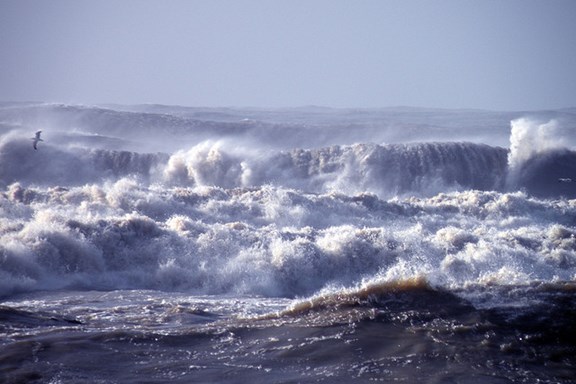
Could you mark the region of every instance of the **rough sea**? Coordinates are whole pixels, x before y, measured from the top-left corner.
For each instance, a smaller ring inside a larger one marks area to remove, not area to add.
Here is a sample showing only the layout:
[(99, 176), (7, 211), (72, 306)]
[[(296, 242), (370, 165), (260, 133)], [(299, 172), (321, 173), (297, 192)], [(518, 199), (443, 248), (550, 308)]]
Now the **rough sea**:
[[(305, 108), (281, 109), (195, 108), (158, 105), (110, 105), (90, 106), (37, 103), (0, 103), (0, 383), (390, 383), (576, 383), (576, 110), (501, 112), (410, 108), (354, 109)], [(32, 138), (42, 130), (36, 151)]]

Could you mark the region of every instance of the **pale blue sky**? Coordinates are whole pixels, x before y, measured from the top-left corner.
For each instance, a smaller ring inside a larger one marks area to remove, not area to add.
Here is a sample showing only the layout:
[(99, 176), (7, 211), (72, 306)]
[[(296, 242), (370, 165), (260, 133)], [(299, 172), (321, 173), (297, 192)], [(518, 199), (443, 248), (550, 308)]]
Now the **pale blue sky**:
[(0, 0), (0, 100), (29, 100), (75, 103), (156, 103), (195, 106), (227, 106), (284, 107), (315, 105), (338, 107), (362, 107), (409, 106), (511, 110), (558, 108), (576, 106), (576, 0), (396, 0), (284, 0), (157, 0)]

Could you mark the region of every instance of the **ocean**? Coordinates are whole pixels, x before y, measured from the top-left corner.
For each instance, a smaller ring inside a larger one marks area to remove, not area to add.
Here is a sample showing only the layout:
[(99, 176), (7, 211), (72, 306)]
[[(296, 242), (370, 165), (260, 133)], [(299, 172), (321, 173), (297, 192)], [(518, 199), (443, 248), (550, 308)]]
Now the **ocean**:
[[(285, 109), (231, 108), (200, 108), (158, 105), (78, 105), (0, 102), (0, 383), (356, 383), (381, 382), (436, 383), (576, 383), (576, 110), (505, 112), (411, 108), (339, 109), (312, 107)], [(42, 139), (32, 146), (36, 130)]]

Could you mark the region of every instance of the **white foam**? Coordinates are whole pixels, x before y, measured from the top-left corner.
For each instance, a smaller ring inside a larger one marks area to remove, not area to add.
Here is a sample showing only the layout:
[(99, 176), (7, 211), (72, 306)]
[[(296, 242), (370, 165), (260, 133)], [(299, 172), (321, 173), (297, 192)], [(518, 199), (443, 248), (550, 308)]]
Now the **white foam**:
[(254, 294), (288, 296), (309, 294), (328, 286), (350, 286), (375, 279), (388, 280), (424, 277), (434, 284), (452, 289), (478, 284), (529, 284), (536, 281), (571, 280), (576, 273), (576, 232), (570, 226), (576, 216), (576, 202), (568, 200), (551, 201), (532, 199), (523, 194), (471, 191), (443, 194), (428, 198), (397, 199), (389, 202), (371, 198), (329, 194), (310, 194), (268, 186), (241, 190), (225, 190), (213, 187), (180, 188), (139, 185), (134, 179), (122, 179), (115, 183), (77, 187), (61, 190), (33, 188), (18, 193), (31, 196), (26, 201), (3, 196), (0, 206), (11, 215), (0, 222), (2, 289), (4, 294), (17, 290), (50, 289), (67, 286), (95, 289), (106, 288), (133, 288), (180, 289), (200, 293), (240, 292)]

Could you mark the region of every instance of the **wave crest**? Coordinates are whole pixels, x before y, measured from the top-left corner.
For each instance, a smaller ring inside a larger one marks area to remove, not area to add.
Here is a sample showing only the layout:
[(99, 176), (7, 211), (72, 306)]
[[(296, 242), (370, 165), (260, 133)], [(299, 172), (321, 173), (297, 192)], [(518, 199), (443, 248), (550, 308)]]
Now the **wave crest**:
[(279, 153), (244, 151), (240, 148), (231, 148), (221, 143), (204, 143), (186, 152), (179, 152), (171, 157), (164, 172), (167, 182), (194, 185), (213, 185), (226, 188), (258, 186), (270, 184), (316, 193), (339, 192), (350, 194), (371, 192), (383, 197), (409, 193), (434, 194), (441, 191), (471, 189), (488, 190), (501, 188), (506, 178), (506, 150), (489, 146), (469, 143), (428, 143), (397, 145), (379, 145), (359, 144), (351, 146), (336, 146), (310, 150), (300, 149)]

